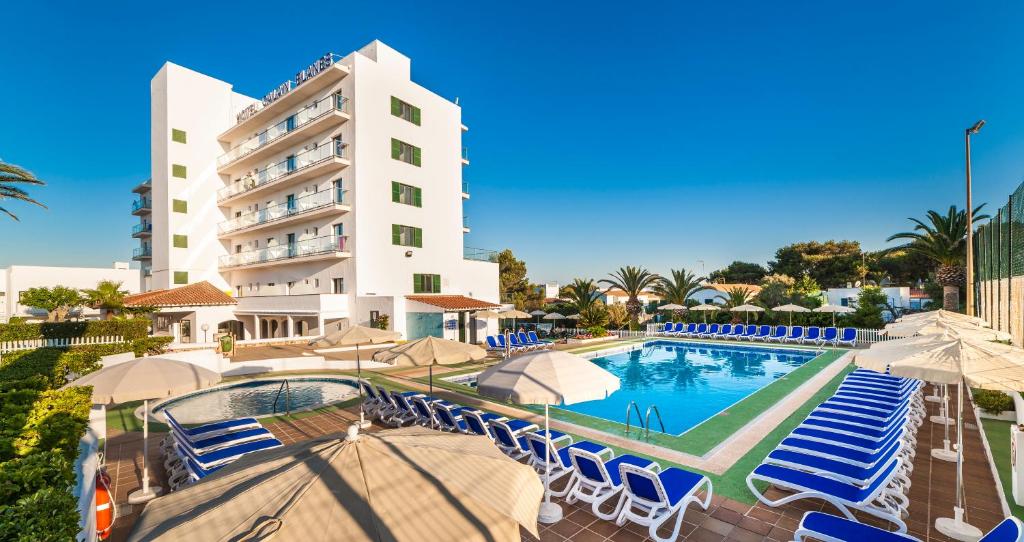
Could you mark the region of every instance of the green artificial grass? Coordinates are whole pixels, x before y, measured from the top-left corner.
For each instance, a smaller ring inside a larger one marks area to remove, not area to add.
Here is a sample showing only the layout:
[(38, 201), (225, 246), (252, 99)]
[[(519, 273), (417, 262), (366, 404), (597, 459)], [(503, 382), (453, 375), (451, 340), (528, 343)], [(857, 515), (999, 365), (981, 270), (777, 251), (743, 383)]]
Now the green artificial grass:
[(981, 418), (981, 420), (999, 479), (1012, 514), (1018, 518), (1024, 520), (1024, 507), (1015, 504), (1012, 493), (1012, 471), (1010, 441), (1010, 432), (1013, 422)]

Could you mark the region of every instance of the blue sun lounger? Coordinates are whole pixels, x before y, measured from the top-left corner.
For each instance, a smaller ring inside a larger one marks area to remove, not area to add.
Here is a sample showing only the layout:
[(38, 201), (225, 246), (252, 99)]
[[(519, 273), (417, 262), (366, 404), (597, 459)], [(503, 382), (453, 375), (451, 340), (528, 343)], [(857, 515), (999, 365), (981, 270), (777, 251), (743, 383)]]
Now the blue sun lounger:
[[(882, 469), (891, 459), (899, 454), (901, 443), (895, 440), (883, 449), (877, 460), (867, 465), (855, 464), (836, 460), (806, 452), (782, 449), (777, 449), (769, 453), (763, 462), (780, 465), (799, 470), (826, 475), (853, 484), (862, 486), (870, 484), (882, 471)], [(909, 479), (904, 476), (897, 474), (902, 487), (909, 487), (910, 483)]]
[(190, 459), (205, 470), (209, 470), (217, 466), (229, 463), (245, 455), (282, 446), (282, 442), (275, 438), (269, 438), (216, 449), (212, 451), (202, 453), (193, 450), (188, 446), (178, 442), (176, 448), (183, 460)]
[(756, 333), (748, 336), (749, 340), (753, 341), (758, 340), (764, 340), (771, 335), (773, 327), (769, 325), (760, 325)]
[(743, 334), (745, 330), (745, 326), (741, 324), (737, 324), (733, 326), (732, 332), (725, 338), (736, 339), (740, 338)]
[(179, 427), (179, 432), (188, 438), (208, 436), (247, 429), (263, 427), (256, 418), (248, 417), (228, 420), (209, 423), (190, 428), (186, 428), (179, 423), (173, 416), (169, 409), (164, 409), (163, 414), (169, 425), (175, 425)]
[(669, 334), (673, 331), (674, 327), (674, 323), (670, 321), (664, 324), (660, 330), (660, 333), (664, 335), (668, 335)]
[(540, 339), (535, 331), (529, 331), (528, 336), (531, 342), (538, 344), (545, 348), (550, 348), (554, 343), (548, 340)]
[[(540, 475), (546, 491), (554, 497), (565, 497), (572, 489), (573, 483), (567, 483), (562, 490), (553, 490), (547, 481), (545, 455), (550, 454), (550, 482), (554, 482), (573, 473), (575, 467), (570, 457), (570, 450), (577, 449), (600, 455), (609, 453), (612, 451), (604, 445), (588, 441), (572, 442), (572, 437), (563, 434), (558, 440), (552, 438), (552, 450), (548, 452), (548, 447), (542, 431), (539, 433), (528, 433), (524, 434), (531, 456), (529, 462)], [(560, 449), (558, 444), (563, 444)]]
[(500, 415), (473, 410), (461, 410), (462, 421), (466, 424), (466, 433), (486, 437), (493, 441), (494, 435), (492, 428), (490, 430), (489, 421), (503, 419)]
[(772, 333), (767, 337), (760, 339), (766, 342), (783, 342), (787, 334), (787, 327), (781, 325), (776, 327)]
[(465, 421), (461, 416), (466, 407), (438, 402), (432, 406), (441, 430), (456, 433), (468, 433), (468, 427)]
[(722, 324), (718, 331), (713, 336), (714, 338), (721, 339), (731, 335), (733, 327), (733, 324)]
[[(614, 452), (609, 449), (606, 458), (600, 454), (577, 448), (570, 448), (568, 454), (574, 468), (573, 476), (568, 485), (569, 489), (565, 499), (571, 504), (579, 500), (591, 504), (592, 513), (600, 519), (613, 521), (617, 519), (625, 502), (625, 497), (622, 493), (623, 487), (619, 464), (629, 464), (659, 472), (661, 467), (652, 460), (632, 455), (625, 454), (615, 457)], [(609, 513), (601, 512), (600, 508), (606, 502), (615, 497), (619, 498), (615, 508)]]
[[(649, 536), (659, 542), (674, 542), (678, 537), (686, 510), (691, 503), (695, 503), (705, 510), (709, 507), (713, 491), (711, 481), (705, 476), (674, 467), (658, 472), (628, 463), (619, 464), (620, 474), (624, 484), (622, 509), (616, 523), (623, 526), (627, 520), (647, 528)], [(667, 538), (662, 536), (657, 532), (674, 514), (676, 519), (672, 532)], [(702, 488), (706, 491), (703, 499), (697, 497)]]
[(792, 343), (794, 342), (798, 343), (801, 342), (804, 336), (804, 330), (803, 326), (796, 325), (791, 327), (788, 334), (786, 335), (784, 339), (779, 341), (780, 342)]
[[(537, 425), (520, 420), (506, 420), (496, 419), (488, 422), (494, 436), (494, 442), (503, 453), (517, 460), (527, 457), (531, 452), (524, 433), (537, 429)], [(552, 430), (549, 435), (554, 442), (568, 436), (563, 433)], [(526, 425), (518, 425), (514, 422), (518, 422)]]
[(697, 334), (701, 338), (709, 338), (714, 336), (718, 331), (721, 324), (713, 323), (709, 325), (705, 325), (704, 331)]
[[(918, 538), (902, 533), (891, 532), (877, 527), (822, 512), (806, 512), (794, 535), (795, 542), (803, 542), (807, 537), (830, 542), (859, 542), (869, 540), (873, 542), (921, 542)], [(1021, 542), (1024, 538), (1024, 525), (1013, 516), (1005, 519), (981, 538), (978, 542)]]
[(800, 342), (803, 344), (817, 344), (821, 336), (821, 328), (817, 327), (808, 327), (804, 336)]
[(489, 351), (504, 352), (505, 348), (499, 344), (495, 336), (486, 336), (487, 349)]
[[(855, 519), (852, 511), (861, 511), (893, 523), (901, 533), (906, 531), (906, 526), (901, 517), (903, 509), (893, 501), (888, 487), (893, 477), (899, 471), (902, 462), (898, 457), (887, 463), (869, 485), (863, 487), (845, 482), (823, 475), (804, 472), (784, 466), (762, 463), (745, 479), (750, 490), (761, 503), (774, 508), (795, 501), (805, 499), (821, 499), (833, 505), (849, 519)], [(755, 487), (755, 482), (764, 482), (794, 492), (776, 500), (771, 500)]]
[(674, 334), (675, 336), (690, 337), (696, 336), (699, 326), (697, 323), (690, 323), (685, 325), (685, 330), (680, 330)]
[(818, 344), (822, 346), (829, 345), (836, 346), (838, 337), (838, 329), (834, 327), (826, 327), (822, 332), (821, 338), (819, 339)]
[(854, 328), (842, 328), (840, 335), (837, 341), (837, 344), (842, 345), (846, 345), (851, 347), (855, 346), (857, 335), (857, 330)]

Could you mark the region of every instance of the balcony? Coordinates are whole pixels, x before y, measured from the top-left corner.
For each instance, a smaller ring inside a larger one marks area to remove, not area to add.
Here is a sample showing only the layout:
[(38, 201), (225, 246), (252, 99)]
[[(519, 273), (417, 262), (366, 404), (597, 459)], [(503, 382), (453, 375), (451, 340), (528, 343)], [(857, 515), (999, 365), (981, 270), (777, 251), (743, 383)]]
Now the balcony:
[(292, 86), (289, 90), (278, 98), (265, 105), (259, 101), (253, 101), (257, 111), (251, 115), (239, 121), (232, 127), (221, 134), (218, 139), (222, 141), (229, 141), (236, 140), (247, 132), (254, 132), (256, 127), (264, 125), (272, 118), (298, 105), (346, 77), (350, 71), (348, 67), (338, 63), (340, 57), (332, 54), (331, 65), (313, 77), (306, 80), (299, 84), (289, 82)]
[(469, 165), (470, 163), (468, 156), (468, 147), (463, 147), (462, 149), (461, 156), (462, 164), (465, 165)]
[(348, 299), (348, 294), (287, 294), (282, 291), (266, 293), (261, 289), (259, 295), (251, 295), (247, 294), (236, 298), (238, 304), (233, 311), (237, 314), (282, 314), (313, 315), (320, 314), (326, 318), (341, 318), (349, 316)]
[(151, 191), (152, 186), (151, 179), (147, 179), (142, 182), (134, 188), (132, 190), (133, 194), (134, 193), (142, 194)]
[(469, 189), (469, 185), (468, 181), (462, 181), (462, 183), (461, 194), (463, 199), (470, 199)]
[(133, 249), (133, 253), (132, 260), (141, 260), (150, 259), (152, 256), (152, 251), (151, 246), (141, 246)]
[(132, 204), (132, 214), (137, 216), (140, 215), (150, 213), (152, 206), (152, 202), (150, 198), (146, 197), (141, 197), (141, 198), (134, 200)]
[(220, 269), (237, 268), (248, 268), (265, 267), (301, 261), (310, 261), (332, 259), (343, 259), (351, 256), (348, 247), (347, 236), (341, 236), (329, 235), (266, 248), (221, 256), (219, 263)]
[(133, 226), (131, 236), (134, 238), (148, 237), (151, 236), (152, 230), (152, 223), (141, 223)]
[(484, 262), (497, 263), (498, 259), (498, 252), (493, 250), (484, 249), (469, 247), (464, 247), (464, 259), (467, 260), (480, 261)]
[(261, 157), (280, 149), (296, 138), (298, 134), (305, 133), (314, 134), (341, 124), (350, 119), (348, 111), (348, 99), (339, 94), (335, 94), (322, 99), (297, 111), (288, 118), (246, 140), (218, 158), (217, 165), (219, 172), (226, 173), (237, 170), (243, 170)]
[(292, 201), (271, 206), (233, 218), (218, 225), (219, 236), (223, 236), (244, 230), (254, 230), (270, 225), (276, 225), (287, 222), (290, 218), (299, 218), (307, 219), (325, 214), (337, 212), (347, 212), (351, 209), (345, 202), (345, 190), (336, 189), (318, 192), (298, 198)]
[(468, 223), (468, 217), (464, 216), (462, 218), (462, 229), (463, 233), (469, 233), (471, 230)]
[(280, 162), (270, 165), (252, 174), (248, 174), (217, 192), (218, 203), (222, 204), (245, 195), (250, 195), (270, 186), (282, 187), (342, 169), (350, 164), (345, 155), (346, 144), (338, 139), (330, 143), (297, 154)]

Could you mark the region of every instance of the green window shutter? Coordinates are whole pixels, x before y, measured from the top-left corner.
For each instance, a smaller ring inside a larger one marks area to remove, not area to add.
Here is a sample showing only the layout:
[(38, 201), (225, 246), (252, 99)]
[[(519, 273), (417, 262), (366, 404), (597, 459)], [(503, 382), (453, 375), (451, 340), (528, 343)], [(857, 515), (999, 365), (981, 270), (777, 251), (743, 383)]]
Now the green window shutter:
[(173, 246), (176, 248), (188, 248), (188, 239), (187, 235), (182, 235), (175, 234), (173, 237)]
[(414, 198), (413, 205), (417, 207), (422, 207), (422, 192), (421, 188), (416, 187), (418, 188), (414, 188)]
[(421, 110), (417, 107), (412, 107), (412, 121), (415, 125), (420, 126), (421, 124)]
[(413, 147), (413, 165), (417, 166), (421, 166), (421, 149), (418, 147)]
[(187, 177), (187, 170), (186, 166), (178, 164), (172, 164), (172, 176), (179, 178), (184, 178), (183, 179)]
[(422, 228), (413, 228), (413, 246), (418, 248), (422, 248)]
[(396, 182), (397, 181), (392, 181), (392, 201), (398, 203), (396, 202), (400, 202), (400, 183)]
[(394, 224), (392, 226), (392, 241), (393, 245), (401, 245), (401, 235), (400, 231), (401, 231), (400, 225)]
[(435, 293), (440, 293), (441, 289), (441, 279), (440, 275), (432, 275), (433, 283), (433, 287), (432, 291)]
[(175, 271), (173, 275), (174, 284), (188, 284), (188, 271)]
[(391, 114), (395, 116), (401, 116), (402, 109), (400, 100), (393, 96), (391, 98)]
[(423, 290), (422, 285), (422, 275), (418, 274), (413, 274), (413, 287), (414, 293), (422, 293)]
[(185, 131), (177, 129), (172, 129), (172, 134), (171, 134), (173, 142), (182, 143), (187, 143), (187, 135)]
[(399, 140), (392, 138), (391, 141), (391, 152), (392, 158), (397, 160), (400, 159), (401, 149), (401, 143)]
[(172, 211), (178, 213), (187, 213), (187, 201), (174, 199), (172, 202)]

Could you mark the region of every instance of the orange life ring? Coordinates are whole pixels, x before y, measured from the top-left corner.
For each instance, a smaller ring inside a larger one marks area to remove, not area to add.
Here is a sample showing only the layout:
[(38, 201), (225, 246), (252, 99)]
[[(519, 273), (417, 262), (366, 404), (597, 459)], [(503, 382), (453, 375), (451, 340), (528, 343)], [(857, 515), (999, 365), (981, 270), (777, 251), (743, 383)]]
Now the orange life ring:
[(114, 516), (114, 505), (109, 487), (109, 476), (104, 472), (99, 472), (96, 477), (96, 527), (97, 535), (99, 540), (105, 540), (110, 536), (115, 517)]

